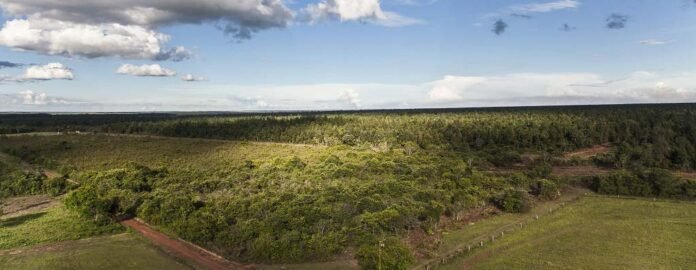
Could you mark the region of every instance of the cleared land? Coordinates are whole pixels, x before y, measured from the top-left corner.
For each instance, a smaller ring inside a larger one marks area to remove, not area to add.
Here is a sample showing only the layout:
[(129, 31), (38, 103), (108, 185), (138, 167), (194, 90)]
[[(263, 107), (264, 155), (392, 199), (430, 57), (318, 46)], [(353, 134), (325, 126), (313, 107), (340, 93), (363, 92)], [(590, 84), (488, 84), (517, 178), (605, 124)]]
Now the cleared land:
[[(48, 208), (25, 209), (20, 215), (13, 214), (0, 218), (0, 250), (31, 246), (41, 244), (53, 243), (68, 240), (75, 240), (95, 236), (123, 232), (124, 230), (119, 224), (113, 224), (105, 226), (99, 226), (88, 220), (81, 218), (76, 214), (68, 210), (61, 203), (57, 203)], [(12, 206), (6, 206), (5, 209), (12, 208)], [(23, 200), (30, 203), (33, 200)]]
[(101, 226), (91, 222), (66, 209), (60, 200), (43, 195), (10, 198), (4, 201), (2, 206), (5, 213), (0, 219), (0, 264), (2, 269), (173, 269), (190, 269), (190, 267), (176, 260), (133, 234), (123, 233), (125, 229), (117, 223)]
[[(438, 269), (691, 269), (696, 263), (696, 249), (692, 248), (696, 240), (696, 204), (688, 202), (657, 201), (641, 199), (620, 199), (608, 197), (585, 197), (576, 203), (567, 205), (555, 212), (544, 217), (523, 229), (510, 234), (466, 256), (459, 257)], [(488, 222), (494, 223), (499, 221), (492, 219), (481, 222), (483, 227)]]
[(0, 250), (0, 264), (5, 269), (64, 269), (69, 270), (112, 269), (165, 269), (169, 270), (192, 269), (186, 265), (176, 260), (130, 233), (125, 233), (111, 236), (101, 237), (36, 246), (29, 248), (6, 250)]

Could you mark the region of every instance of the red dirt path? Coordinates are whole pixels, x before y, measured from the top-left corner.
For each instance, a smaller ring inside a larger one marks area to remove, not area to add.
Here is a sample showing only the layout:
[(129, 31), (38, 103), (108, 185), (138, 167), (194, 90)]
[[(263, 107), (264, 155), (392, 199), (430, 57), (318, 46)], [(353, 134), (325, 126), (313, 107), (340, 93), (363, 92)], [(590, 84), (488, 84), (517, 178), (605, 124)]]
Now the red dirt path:
[(123, 225), (133, 229), (138, 232), (151, 241), (156, 245), (177, 256), (193, 263), (206, 269), (216, 270), (231, 269), (249, 269), (241, 264), (228, 261), (221, 257), (194, 245), (179, 239), (172, 238), (151, 228), (151, 227), (135, 219), (131, 219), (119, 222)]

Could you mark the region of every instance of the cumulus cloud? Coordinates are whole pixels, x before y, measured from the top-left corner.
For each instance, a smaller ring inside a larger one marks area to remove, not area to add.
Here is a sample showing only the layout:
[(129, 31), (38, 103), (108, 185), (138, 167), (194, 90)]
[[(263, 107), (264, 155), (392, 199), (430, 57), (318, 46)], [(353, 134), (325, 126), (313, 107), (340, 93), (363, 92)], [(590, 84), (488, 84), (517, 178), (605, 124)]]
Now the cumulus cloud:
[(624, 29), (629, 19), (629, 17), (628, 16), (616, 13), (612, 13), (614, 14), (609, 15), (606, 20), (606, 27), (610, 29)]
[(420, 24), (425, 23), (421, 20), (408, 17), (392, 12), (382, 10), (381, 5), (379, 0), (322, 0), (321, 2), (308, 5), (302, 12), (305, 20), (315, 23), (332, 20), (347, 21), (357, 21), (364, 22), (391, 27), (396, 27)]
[(129, 64), (123, 64), (118, 68), (116, 72), (117, 74), (130, 75), (144, 77), (169, 77), (176, 76), (176, 72), (172, 70), (163, 67), (158, 64), (146, 65), (137, 66)]
[(286, 27), (291, 21), (293, 17), (292, 11), (284, 5), (283, 0), (251, 0), (239, 1), (217, 0), (194, 1), (186, 0), (92, 0), (88, 1), (78, 0), (1, 0), (0, 6), (8, 14), (17, 17), (34, 15), (43, 18), (93, 25), (115, 23), (123, 25), (136, 25), (150, 29), (162, 26), (178, 24), (197, 24), (210, 22), (223, 24), (227, 30), (237, 38), (249, 38), (251, 34), (265, 29)]
[(346, 102), (350, 104), (355, 108), (360, 108), (362, 107), (359, 94), (355, 89), (349, 88), (344, 91), (339, 98), (339, 101)]
[(197, 76), (195, 76), (191, 74), (186, 74), (182, 76), (181, 79), (186, 82), (193, 82), (204, 81), (205, 79), (205, 78)]
[(71, 69), (60, 63), (50, 63), (45, 65), (37, 65), (31, 66), (26, 69), (23, 74), (15, 77), (7, 76), (9, 77), (0, 78), (1, 81), (30, 82), (34, 81), (57, 80), (74, 80), (74, 75)]
[(30, 90), (26, 91), (22, 91), (16, 94), (4, 95), (0, 95), (0, 104), (11, 105), (11, 104), (20, 105), (44, 105), (63, 104), (67, 104), (71, 102), (66, 99), (54, 97), (50, 97), (45, 93), (41, 93)]
[(495, 21), (491, 30), (491, 31), (497, 35), (500, 35), (504, 33), (508, 27), (508, 24), (504, 21), (502, 19), (498, 19), (500, 20)]
[(26, 69), (25, 73), (19, 78), (22, 80), (50, 80), (59, 79), (70, 80), (75, 79), (71, 69), (60, 63), (51, 63), (46, 65), (40, 66), (32, 66)]
[(169, 36), (139, 26), (115, 24), (84, 24), (31, 17), (27, 19), (15, 19), (7, 21), (0, 31), (0, 45), (5, 46), (19, 50), (32, 51), (50, 55), (79, 56), (90, 58), (113, 56), (119, 56), (126, 58), (164, 60), (182, 60), (191, 56), (188, 51), (180, 47), (166, 51), (163, 45), (169, 41)]
[(153, 0), (0, 0), (0, 7), (8, 19), (0, 31), (0, 45), (19, 50), (36, 52), (49, 55), (78, 56), (92, 58), (114, 56), (131, 59), (166, 60), (181, 61), (191, 57), (191, 53), (183, 47), (165, 48), (171, 37), (156, 31), (160, 27), (179, 24), (191, 24), (212, 23), (218, 25), (226, 33), (238, 39), (248, 39), (256, 32), (267, 29), (286, 27), (294, 18), (293, 12), (285, 6), (282, 0), (247, 0), (243, 1), (209, 0), (202, 1), (174, 0), (165, 1)]

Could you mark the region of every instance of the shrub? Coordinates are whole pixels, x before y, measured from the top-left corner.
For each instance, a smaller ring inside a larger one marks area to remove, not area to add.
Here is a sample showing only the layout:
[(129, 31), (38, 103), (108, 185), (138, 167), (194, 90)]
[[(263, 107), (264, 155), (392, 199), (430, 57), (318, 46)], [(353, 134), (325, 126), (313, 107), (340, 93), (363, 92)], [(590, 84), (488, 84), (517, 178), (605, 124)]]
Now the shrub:
[(361, 268), (362, 269), (381, 269), (400, 270), (407, 269), (409, 265), (413, 264), (415, 261), (408, 248), (401, 242), (398, 239), (390, 238), (383, 241), (376, 241), (373, 243), (362, 245), (358, 250), (356, 257)]
[(500, 209), (506, 212), (513, 213), (524, 213), (530, 211), (532, 206), (532, 203), (526, 191), (520, 190), (511, 190), (506, 192), (494, 200), (494, 204)]
[(690, 199), (696, 199), (696, 191), (692, 180), (681, 179), (672, 175), (669, 171), (658, 169), (649, 169), (651, 170), (631, 171), (624, 170), (615, 172), (603, 177), (596, 177), (591, 180), (590, 187), (598, 193), (614, 195), (641, 196), (645, 197), (652, 196), (667, 198)]
[(43, 186), (44, 192), (47, 193), (52, 196), (58, 196), (63, 194), (67, 192), (69, 188), (69, 184), (66, 177), (64, 176), (60, 176), (62, 177), (58, 177), (50, 178), (45, 180)]
[(537, 181), (532, 187), (532, 193), (541, 199), (546, 200), (554, 200), (559, 199), (561, 194), (557, 184), (555, 182), (545, 179)]

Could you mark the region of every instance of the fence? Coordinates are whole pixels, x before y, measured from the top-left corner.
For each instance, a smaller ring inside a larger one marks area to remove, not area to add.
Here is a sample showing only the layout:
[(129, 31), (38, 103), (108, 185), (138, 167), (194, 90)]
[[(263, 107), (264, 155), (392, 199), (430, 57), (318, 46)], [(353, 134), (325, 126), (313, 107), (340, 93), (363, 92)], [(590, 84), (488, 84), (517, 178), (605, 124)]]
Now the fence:
[(584, 196), (578, 196), (570, 200), (563, 202), (551, 207), (547, 211), (543, 211), (540, 213), (536, 213), (527, 218), (523, 219), (518, 222), (509, 224), (498, 228), (491, 233), (486, 235), (482, 235), (458, 246), (453, 250), (418, 265), (411, 269), (418, 270), (424, 269), (427, 270), (431, 270), (441, 265), (446, 264), (457, 257), (469, 254), (478, 249), (484, 248), (488, 244), (505, 237), (505, 235), (515, 232), (515, 231), (523, 229), (530, 224), (538, 220), (545, 214), (550, 214), (569, 203), (576, 201)]

